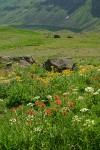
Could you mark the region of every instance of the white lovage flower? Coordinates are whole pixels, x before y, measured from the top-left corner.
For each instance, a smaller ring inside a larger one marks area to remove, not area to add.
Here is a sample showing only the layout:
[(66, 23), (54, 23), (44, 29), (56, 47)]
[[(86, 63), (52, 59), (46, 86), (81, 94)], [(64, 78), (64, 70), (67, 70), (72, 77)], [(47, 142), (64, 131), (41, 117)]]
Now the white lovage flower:
[(86, 87), (88, 88), (85, 88), (85, 92), (89, 93), (93, 93), (94, 92), (94, 88), (90, 87)]
[(51, 95), (47, 95), (47, 99), (50, 100), (52, 100), (52, 96)]
[(28, 103), (27, 106), (33, 107), (33, 104), (32, 103)]
[(94, 95), (99, 95), (99, 91), (98, 93), (97, 91), (92, 94)]
[(84, 97), (80, 96), (79, 96), (77, 100), (84, 100)]
[(83, 108), (79, 111), (82, 112), (86, 112), (90, 110), (86, 108), (85, 108)]

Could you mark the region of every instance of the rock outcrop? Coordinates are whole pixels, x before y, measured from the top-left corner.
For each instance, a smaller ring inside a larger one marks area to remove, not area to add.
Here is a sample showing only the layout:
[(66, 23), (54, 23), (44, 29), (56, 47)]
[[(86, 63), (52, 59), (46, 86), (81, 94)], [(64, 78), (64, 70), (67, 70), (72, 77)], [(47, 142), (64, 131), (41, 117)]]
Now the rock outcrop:
[(17, 62), (18, 63), (21, 65), (26, 66), (28, 66), (34, 63), (35, 63), (35, 61), (33, 57), (31, 56), (17, 56), (13, 57), (7, 56), (0, 56), (0, 64), (4, 66), (11, 67), (12, 65), (13, 64)]

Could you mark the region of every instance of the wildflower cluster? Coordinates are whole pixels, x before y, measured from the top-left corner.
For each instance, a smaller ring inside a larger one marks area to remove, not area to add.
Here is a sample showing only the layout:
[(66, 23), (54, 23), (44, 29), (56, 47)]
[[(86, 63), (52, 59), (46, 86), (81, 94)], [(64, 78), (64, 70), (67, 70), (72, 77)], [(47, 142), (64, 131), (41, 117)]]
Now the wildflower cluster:
[[(5, 77), (0, 78), (0, 82), (2, 82), (0, 93), (0, 108), (5, 108), (5, 102), (7, 107), (8, 105), (7, 111), (0, 110), (0, 115), (1, 119), (0, 126), (1, 130), (0, 135), (0, 144), (4, 143), (3, 148), (6, 146), (6, 142), (12, 150), (14, 145), (18, 150), (22, 145), (22, 149), (54, 149), (88, 149), (93, 150), (91, 149), (96, 149), (99, 142), (98, 134), (99, 132), (99, 128), (100, 120), (99, 122), (100, 110), (100, 101), (99, 97), (100, 93), (99, 74), (98, 67), (89, 66), (83, 67), (81, 66), (79, 71), (75, 72), (68, 70), (66, 70), (61, 73), (55, 72), (53, 67), (51, 72), (43, 71), (45, 70), (39, 71), (31, 68), (30, 73), (28, 68), (28, 70), (23, 70), (19, 71), (12, 75), (7, 75), (6, 79), (9, 79), (10, 82), (6, 84), (3, 83)], [(11, 78), (13, 78), (16, 80), (11, 81)], [(90, 144), (90, 140), (92, 140), (91, 147)], [(81, 140), (85, 139), (85, 141)]]

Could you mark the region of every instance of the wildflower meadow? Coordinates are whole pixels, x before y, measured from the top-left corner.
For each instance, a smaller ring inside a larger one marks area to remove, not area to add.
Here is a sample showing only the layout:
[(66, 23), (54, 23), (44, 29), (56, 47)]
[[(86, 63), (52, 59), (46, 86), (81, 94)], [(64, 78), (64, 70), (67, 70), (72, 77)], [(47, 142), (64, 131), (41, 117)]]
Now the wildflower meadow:
[(0, 78), (0, 150), (100, 150), (100, 66), (96, 65), (79, 65), (77, 71), (65, 70), (60, 73), (56, 72), (55, 68), (52, 66), (52, 71), (48, 71), (43, 68), (35, 64), (29, 67), (22, 67), (14, 66), (10, 71), (2, 72)]

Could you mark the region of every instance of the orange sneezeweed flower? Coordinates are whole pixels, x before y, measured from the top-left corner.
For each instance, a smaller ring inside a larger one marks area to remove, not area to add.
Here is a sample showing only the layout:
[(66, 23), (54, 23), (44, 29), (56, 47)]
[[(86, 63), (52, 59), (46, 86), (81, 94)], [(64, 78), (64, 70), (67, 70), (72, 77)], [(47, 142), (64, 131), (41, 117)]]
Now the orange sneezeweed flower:
[(40, 108), (44, 108), (46, 106), (43, 102), (40, 106)]

